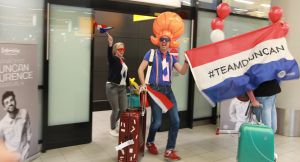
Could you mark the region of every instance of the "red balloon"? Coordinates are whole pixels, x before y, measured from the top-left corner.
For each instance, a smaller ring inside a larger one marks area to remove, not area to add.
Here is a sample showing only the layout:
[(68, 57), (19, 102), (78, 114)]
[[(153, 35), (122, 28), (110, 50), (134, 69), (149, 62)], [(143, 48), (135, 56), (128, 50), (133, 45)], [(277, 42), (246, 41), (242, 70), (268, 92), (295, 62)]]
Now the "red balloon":
[(277, 6), (274, 6), (270, 9), (269, 14), (269, 20), (270, 20), (274, 23), (278, 22), (281, 18), (283, 13), (283, 11), (281, 7)]
[(221, 17), (219, 18), (224, 19), (230, 14), (231, 10), (230, 6), (226, 3), (222, 3), (218, 5), (217, 9), (217, 13), (218, 17)]
[(211, 26), (212, 30), (218, 29), (223, 30), (224, 28), (224, 24), (222, 19), (220, 18), (214, 18), (211, 23)]

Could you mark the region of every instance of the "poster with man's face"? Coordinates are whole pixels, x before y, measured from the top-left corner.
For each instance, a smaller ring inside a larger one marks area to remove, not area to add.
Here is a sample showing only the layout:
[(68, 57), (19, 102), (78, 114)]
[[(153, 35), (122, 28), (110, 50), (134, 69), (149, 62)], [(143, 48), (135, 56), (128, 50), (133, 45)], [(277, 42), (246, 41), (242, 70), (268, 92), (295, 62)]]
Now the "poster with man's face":
[(37, 80), (37, 70), (36, 49), (36, 45), (32, 44), (6, 44), (2, 43), (0, 46), (0, 96), (1, 100), (0, 109), (0, 138), (8, 149), (19, 153), (22, 161), (38, 152), (38, 132), (39, 126), (37, 121), (40, 121), (40, 114), (37, 114), (37, 93), (38, 89)]

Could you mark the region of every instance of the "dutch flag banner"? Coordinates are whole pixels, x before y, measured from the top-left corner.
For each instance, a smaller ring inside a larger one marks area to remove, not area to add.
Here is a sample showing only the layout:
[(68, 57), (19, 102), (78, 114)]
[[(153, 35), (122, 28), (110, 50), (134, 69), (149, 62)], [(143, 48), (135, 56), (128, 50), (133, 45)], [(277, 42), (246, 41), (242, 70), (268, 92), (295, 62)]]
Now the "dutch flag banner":
[(186, 51), (186, 57), (198, 88), (208, 101), (214, 106), (219, 101), (237, 96), (256, 88), (263, 82), (275, 79), (279, 81), (296, 79), (299, 78), (299, 69), (296, 61), (290, 53), (288, 49), (285, 37), (288, 31), (284, 23), (275, 23), (267, 27), (234, 37), (221, 41)]

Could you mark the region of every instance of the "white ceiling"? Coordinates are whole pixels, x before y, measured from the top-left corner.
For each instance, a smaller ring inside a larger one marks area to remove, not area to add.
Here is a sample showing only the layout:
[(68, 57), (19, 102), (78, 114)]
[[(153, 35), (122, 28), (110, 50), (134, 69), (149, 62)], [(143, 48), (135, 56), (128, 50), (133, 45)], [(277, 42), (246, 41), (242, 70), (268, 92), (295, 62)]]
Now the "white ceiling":
[(270, 8), (271, 0), (224, 0), (222, 1), (228, 3), (231, 7), (233, 13), (242, 14), (258, 17), (266, 18), (268, 17), (268, 13)]

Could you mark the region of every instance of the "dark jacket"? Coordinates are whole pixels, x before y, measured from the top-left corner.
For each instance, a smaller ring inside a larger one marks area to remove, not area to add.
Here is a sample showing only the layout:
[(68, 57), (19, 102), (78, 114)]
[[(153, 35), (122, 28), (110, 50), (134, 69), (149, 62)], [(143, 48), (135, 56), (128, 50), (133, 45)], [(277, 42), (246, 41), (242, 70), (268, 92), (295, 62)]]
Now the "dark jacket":
[[(117, 57), (113, 55), (112, 51), (112, 47), (108, 47), (107, 55), (108, 61), (108, 70), (109, 68), (108, 75), (108, 82), (111, 82), (116, 84), (120, 84), (122, 76), (121, 75), (122, 66), (120, 58)], [(126, 86), (129, 86), (129, 82), (128, 73), (127, 71), (126, 84)]]

